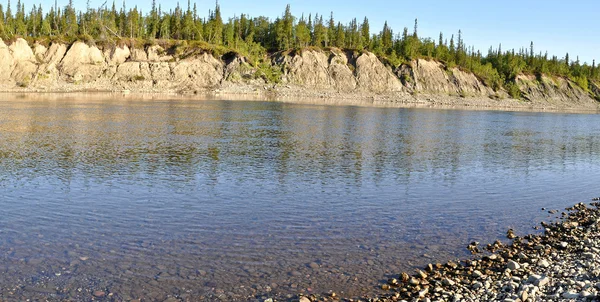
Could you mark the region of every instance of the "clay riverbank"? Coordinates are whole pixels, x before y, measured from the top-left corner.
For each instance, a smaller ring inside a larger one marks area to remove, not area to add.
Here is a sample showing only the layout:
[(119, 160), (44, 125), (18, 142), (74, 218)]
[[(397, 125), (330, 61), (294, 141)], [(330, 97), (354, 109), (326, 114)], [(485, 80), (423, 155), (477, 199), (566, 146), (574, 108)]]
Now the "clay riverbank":
[(494, 90), (471, 73), (431, 60), (419, 59), (397, 67), (387, 65), (372, 53), (340, 50), (307, 50), (270, 54), (268, 64), (253, 65), (245, 58), (232, 53), (219, 56), (193, 49), (179, 53), (167, 50), (158, 45), (144, 46), (137, 48), (125, 46), (99, 46), (76, 42), (70, 45), (58, 43), (29, 45), (24, 39), (17, 39), (8, 45), (0, 40), (0, 92), (116, 92), (236, 95), (245, 98), (258, 98), (276, 100), (299, 98), (312, 99), (312, 103), (367, 104), (393, 106), (400, 104), (419, 106), (461, 106), (491, 108), (517, 108), (547, 110), (596, 110), (600, 108), (595, 93), (598, 89), (584, 90), (568, 79), (558, 77), (519, 75), (516, 80), (522, 98), (513, 100), (504, 89)]

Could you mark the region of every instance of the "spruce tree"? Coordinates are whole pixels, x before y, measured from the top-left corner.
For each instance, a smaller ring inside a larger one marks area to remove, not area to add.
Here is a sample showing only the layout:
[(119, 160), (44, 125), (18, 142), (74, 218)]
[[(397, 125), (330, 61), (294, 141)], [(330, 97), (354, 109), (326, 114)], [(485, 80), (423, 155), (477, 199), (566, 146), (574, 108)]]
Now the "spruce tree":
[(4, 10), (2, 4), (0, 4), (0, 38), (3, 39), (7, 38), (4, 23), (5, 25), (5, 19)]
[(309, 43), (311, 39), (310, 35), (310, 31), (306, 22), (306, 21), (303, 14), (296, 26), (296, 47), (300, 47), (300, 48), (308, 46)]
[(7, 37), (12, 37), (14, 34), (14, 22), (11, 10), (11, 5), (10, 0), (7, 1), (7, 6), (5, 16), (5, 30), (7, 34)]
[(381, 33), (381, 44), (383, 52), (386, 52), (390, 51), (391, 53), (391, 48), (393, 44), (392, 37), (393, 39), (393, 34), (391, 29), (388, 25), (387, 20), (386, 22), (385, 20), (383, 29)]
[(292, 44), (294, 40), (293, 29), (294, 31), (294, 18), (292, 14), (291, 13), (291, 9), (289, 3), (286, 7), (285, 12), (283, 16), (282, 23), (282, 28), (283, 32), (282, 33), (283, 49), (288, 49), (292, 47)]
[(20, 0), (18, 0), (17, 5), (17, 10), (15, 18), (14, 28), (14, 32), (16, 35), (25, 36), (27, 35), (27, 28), (25, 22), (25, 18), (24, 5), (22, 5)]
[(68, 5), (65, 9), (64, 23), (65, 25), (65, 32), (67, 36), (75, 37), (78, 33), (78, 28), (77, 17), (76, 12), (73, 5), (73, 0), (69, 0), (69, 4)]
[(418, 33), (417, 35), (418, 27), (418, 20), (419, 19), (415, 18), (414, 25), (413, 37), (416, 38), (418, 38)]
[(327, 39), (325, 45), (327, 48), (328, 44), (328, 43), (333, 44), (335, 40), (336, 32), (336, 26), (333, 15), (333, 12), (331, 12), (330, 15), (327, 32)]
[(362, 24), (361, 25), (361, 32), (363, 44), (368, 47), (370, 47), (371, 42), (370, 39), (370, 27), (369, 22), (367, 17), (365, 17)]
[(345, 46), (345, 38), (346, 40), (344, 28), (340, 21), (338, 24), (336, 28), (336, 35), (335, 42), (335, 46), (339, 48), (344, 48)]

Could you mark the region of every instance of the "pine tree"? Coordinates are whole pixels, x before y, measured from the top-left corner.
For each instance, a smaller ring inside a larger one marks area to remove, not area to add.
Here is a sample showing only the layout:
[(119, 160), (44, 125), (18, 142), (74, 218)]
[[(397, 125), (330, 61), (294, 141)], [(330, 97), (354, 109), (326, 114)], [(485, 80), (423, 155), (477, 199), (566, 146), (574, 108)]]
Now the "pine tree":
[(317, 15), (315, 15), (315, 19), (314, 30), (312, 46), (323, 47), (324, 47), (328, 44), (326, 43), (327, 37), (327, 32), (323, 23), (323, 19), (321, 14), (321, 16)]
[(300, 47), (301, 48), (305, 47), (309, 44), (311, 39), (310, 35), (310, 31), (306, 22), (306, 21), (303, 14), (296, 26), (296, 47)]
[(159, 18), (157, 9), (156, 4), (156, 0), (152, 0), (152, 4), (149, 18), (147, 24), (148, 29), (147, 27), (148, 36), (153, 39), (156, 38), (158, 30), (159, 22)]
[(183, 16), (182, 27), (182, 38), (186, 40), (192, 40), (193, 36), (193, 29), (194, 25), (192, 13), (191, 8), (190, 0), (188, 0), (188, 7), (186, 11)]
[(282, 28), (283, 32), (282, 33), (283, 49), (288, 49), (292, 47), (292, 45), (294, 38), (293, 34), (294, 24), (294, 18), (291, 13), (291, 9), (289, 3), (286, 7), (284, 15), (282, 21)]
[(340, 21), (338, 24), (336, 28), (335, 45), (336, 47), (343, 48), (345, 47), (345, 39), (346, 39), (345, 35), (345, 31), (343, 26)]
[(78, 28), (77, 17), (76, 12), (73, 5), (73, 0), (69, 0), (69, 3), (67, 7), (65, 7), (64, 21), (65, 27), (64, 25), (66, 35), (69, 36), (73, 37), (77, 36), (78, 32)]
[(16, 35), (25, 36), (27, 35), (27, 28), (25, 22), (25, 18), (24, 5), (22, 5), (20, 0), (18, 0), (17, 5), (17, 10), (15, 18), (14, 28), (14, 32)]
[(391, 29), (388, 25), (387, 21), (385, 21), (383, 29), (381, 33), (381, 42), (382, 50), (387, 53), (388, 51), (391, 52), (391, 48), (393, 44), (392, 39), (393, 37), (393, 33)]
[(414, 26), (413, 36), (414, 38), (418, 38), (417, 32), (418, 28), (418, 19), (415, 19)]
[(234, 33), (235, 35), (234, 26), (234, 22), (232, 18), (230, 18), (228, 23), (224, 25), (224, 36), (223, 40), (224, 44), (225, 45), (229, 47), (234, 47), (234, 39), (235, 41)]
[(14, 22), (11, 10), (11, 5), (10, 0), (7, 1), (7, 6), (5, 16), (5, 30), (7, 34), (7, 37), (12, 37), (14, 34)]
[(209, 25), (209, 30), (210, 34), (208, 38), (208, 41), (214, 44), (222, 44), (223, 28), (223, 23), (221, 15), (220, 7), (217, 0), (215, 7), (215, 11), (212, 14), (210, 18)]
[(328, 44), (333, 44), (335, 40), (336, 36), (336, 26), (333, 15), (333, 12), (331, 12), (330, 15), (327, 32), (327, 39), (325, 45), (327, 48)]
[(362, 24), (361, 25), (361, 32), (363, 44), (368, 47), (369, 47), (371, 43), (370, 38), (370, 27), (369, 22), (367, 17), (365, 17)]

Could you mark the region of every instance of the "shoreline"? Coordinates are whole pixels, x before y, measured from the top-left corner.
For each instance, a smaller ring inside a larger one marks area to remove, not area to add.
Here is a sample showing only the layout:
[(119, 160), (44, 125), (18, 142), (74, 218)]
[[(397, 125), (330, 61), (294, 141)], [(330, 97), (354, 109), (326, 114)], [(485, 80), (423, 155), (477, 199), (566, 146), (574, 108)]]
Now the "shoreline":
[(262, 101), (289, 104), (294, 104), (336, 106), (351, 106), (381, 108), (445, 109), (454, 110), (467, 110), (527, 112), (580, 113), (595, 114), (600, 113), (600, 104), (593, 106), (588, 105), (579, 106), (571, 104), (553, 104), (545, 100), (528, 102), (512, 99), (496, 99), (477, 97), (443, 96), (434, 94), (426, 94), (412, 95), (408, 93), (385, 93), (381, 94), (365, 93), (347, 93), (327, 91), (313, 91), (296, 87), (287, 86), (276, 90), (241, 89), (237, 86), (232, 89), (210, 89), (198, 91), (161, 91), (93, 89), (69, 90), (35, 90), (31, 89), (15, 90), (0, 90), (0, 95), (23, 95), (44, 98), (51, 96), (74, 96), (97, 97), (102, 100), (115, 95), (129, 99), (155, 99), (163, 97), (185, 100), (220, 100), (243, 101)]
[(511, 240), (507, 245), (499, 240), (486, 245), (474, 241), (466, 247), (474, 256), (469, 259), (462, 259), (445, 263), (430, 263), (425, 267), (414, 272), (403, 272), (381, 284), (381, 290), (385, 293), (377, 296), (354, 299), (338, 298), (336, 293), (330, 293), (326, 296), (314, 294), (309, 296), (299, 296), (297, 301), (303, 302), (337, 300), (348, 301), (390, 302), (394, 301), (522, 301), (590, 301), (596, 299), (600, 292), (600, 206), (599, 198), (594, 198), (590, 204), (579, 203), (562, 211), (549, 209), (548, 213), (562, 216), (552, 223), (541, 222), (542, 233), (519, 236), (509, 229), (506, 237)]

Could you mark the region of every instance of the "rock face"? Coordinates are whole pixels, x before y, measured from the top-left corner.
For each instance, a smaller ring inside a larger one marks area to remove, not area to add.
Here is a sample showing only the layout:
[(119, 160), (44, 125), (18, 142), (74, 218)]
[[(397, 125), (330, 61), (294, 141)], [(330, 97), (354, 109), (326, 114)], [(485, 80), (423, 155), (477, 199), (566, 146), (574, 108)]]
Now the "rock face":
[(173, 82), (178, 83), (182, 89), (189, 88), (195, 89), (209, 87), (214, 87), (220, 84), (223, 78), (224, 66), (223, 62), (216, 59), (211, 55), (205, 53), (195, 58), (188, 60), (183, 60), (176, 63), (170, 63), (169, 65), (171, 69)]
[(317, 90), (332, 90), (348, 92), (356, 90), (379, 93), (384, 92), (393, 92), (402, 91), (403, 87), (397, 77), (372, 53), (366, 53), (358, 55), (350, 53), (344, 53), (339, 50), (333, 50), (328, 53), (320, 51), (308, 50), (300, 53), (283, 56), (275, 59), (273, 63), (283, 66), (284, 74), (284, 80), (288, 83), (297, 85)]
[(492, 96), (496, 94), (492, 89), (486, 86), (471, 73), (464, 72), (458, 68), (453, 68), (448, 70), (439, 62), (418, 59), (411, 62), (411, 65), (403, 65), (396, 69), (396, 73), (406, 87), (413, 92), (460, 96), (472, 96), (485, 97)]
[(4, 42), (0, 39), (0, 81), (6, 81), (10, 80), (12, 72), (15, 62), (9, 49)]
[(323, 52), (311, 51), (304, 51), (299, 54), (291, 56), (284, 56), (281, 63), (285, 66), (284, 68), (288, 82), (309, 88), (316, 89), (329, 89), (332, 87), (331, 83), (331, 79), (328, 72), (329, 64), (327, 56)]
[(538, 99), (544, 99), (551, 103), (554, 102), (562, 102), (567, 101), (579, 103), (581, 102), (585, 102), (589, 99), (589, 95), (579, 87), (573, 83), (563, 78), (558, 77), (554, 78), (543, 76), (539, 79), (534, 76), (521, 75), (517, 77), (516, 81), (525, 99), (531, 100)]
[(9, 46), (9, 50), (12, 56), (14, 64), (14, 68), (10, 76), (16, 81), (18, 85), (25, 87), (29, 85), (32, 80), (33, 75), (37, 69), (35, 56), (32, 50), (24, 39), (18, 38), (14, 43)]
[[(455, 67), (449, 69), (440, 62), (430, 60), (418, 59), (394, 69), (384, 63), (372, 53), (344, 51), (338, 49), (324, 50), (311, 49), (276, 54), (271, 57), (271, 61), (259, 65), (248, 61), (244, 57), (231, 53), (216, 57), (206, 52), (183, 58), (175, 57), (157, 44), (143, 48), (123, 46), (110, 46), (100, 47), (79, 42), (69, 45), (54, 43), (47, 46), (37, 43), (31, 47), (24, 39), (18, 38), (8, 46), (0, 39), (0, 90), (9, 91), (24, 89), (55, 91), (69, 91), (75, 89), (127, 90), (144, 91), (194, 91), (227, 87), (246, 87), (247, 91), (266, 89), (277, 81), (290, 88), (307, 89), (313, 91), (372, 94), (389, 93), (420, 93), (432, 95), (473, 97), (478, 98), (507, 97), (506, 91), (495, 91), (486, 85), (473, 74)], [(521, 75), (515, 78), (523, 99), (542, 101), (549, 104), (593, 105), (598, 103), (591, 96), (600, 97), (600, 86), (596, 83), (590, 83), (589, 92), (582, 89), (568, 79)]]
[(68, 77), (70, 81), (77, 83), (82, 82), (91, 82), (97, 79), (106, 68), (106, 61), (101, 51), (95, 46), (88, 46), (87, 44), (78, 41), (73, 44), (61, 61), (59, 68), (62, 73)]
[(401, 82), (398, 79), (373, 53), (363, 53), (356, 60), (356, 69), (355, 73), (357, 81), (357, 87), (364, 91), (370, 91), (380, 93), (389, 91), (393, 92), (402, 90)]

